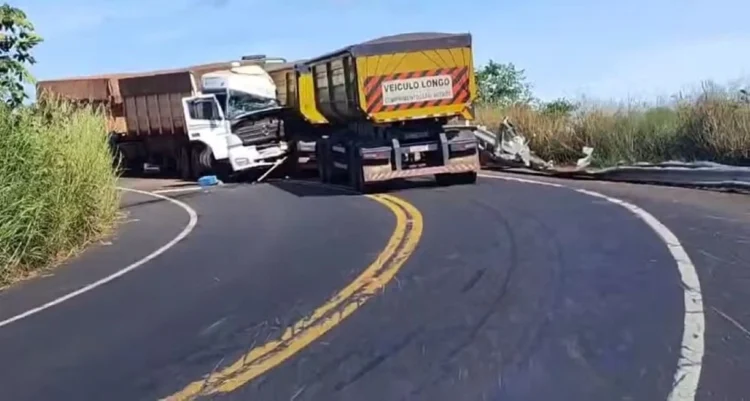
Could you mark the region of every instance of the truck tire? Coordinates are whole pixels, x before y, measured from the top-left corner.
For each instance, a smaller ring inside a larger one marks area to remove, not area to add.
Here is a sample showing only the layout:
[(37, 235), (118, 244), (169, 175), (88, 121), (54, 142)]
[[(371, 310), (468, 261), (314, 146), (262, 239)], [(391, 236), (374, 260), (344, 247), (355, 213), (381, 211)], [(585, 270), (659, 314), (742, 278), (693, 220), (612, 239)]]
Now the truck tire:
[(180, 147), (178, 154), (177, 163), (177, 167), (180, 179), (187, 181), (191, 181), (193, 177), (192, 178), (191, 170), (190, 155), (189, 151), (187, 147)]
[(460, 185), (468, 185), (475, 184), (477, 180), (478, 175), (476, 171), (470, 171), (472, 172), (467, 172), (463, 173), (455, 174), (455, 179), (457, 184)]
[(190, 161), (191, 179), (196, 180), (200, 178), (200, 177), (204, 175), (204, 171), (201, 162), (200, 157), (201, 151), (198, 147), (193, 147), (190, 151)]
[(125, 153), (118, 147), (120, 146), (116, 146), (113, 150), (113, 154), (112, 165), (117, 174), (123, 174), (126, 169), (126, 164), (127, 162)]
[(329, 143), (327, 138), (321, 138), (316, 141), (316, 162), (318, 171), (319, 179), (321, 183), (330, 183), (330, 173), (329, 150)]
[(348, 161), (349, 169), (348, 167), (349, 186), (355, 191), (361, 193), (365, 193), (368, 191), (364, 181), (361, 157), (358, 151), (360, 149), (353, 144), (350, 149)]
[[(327, 155), (326, 167), (328, 171), (328, 183), (339, 185), (347, 185), (349, 182), (351, 161), (349, 157), (350, 151), (352, 144), (347, 142), (339, 141), (332, 144), (330, 140), (326, 149)], [(334, 146), (344, 147), (346, 150), (343, 160), (348, 168), (345, 171), (335, 166), (335, 158), (339, 158), (341, 164), (341, 157), (339, 152), (335, 152), (335, 157), (332, 147)]]
[(137, 158), (132, 160), (127, 160), (126, 166), (128, 174), (134, 176), (142, 176), (145, 172), (144, 165), (145, 161), (141, 158)]
[(290, 150), (286, 159), (283, 167), (285, 175), (291, 178), (297, 178), (300, 172), (299, 159), (299, 155), (297, 141), (290, 142)]
[(473, 171), (469, 172), (448, 174), (436, 174), (435, 178), (438, 185), (442, 186), (463, 185), (468, 185), (476, 183), (477, 177), (477, 172)]

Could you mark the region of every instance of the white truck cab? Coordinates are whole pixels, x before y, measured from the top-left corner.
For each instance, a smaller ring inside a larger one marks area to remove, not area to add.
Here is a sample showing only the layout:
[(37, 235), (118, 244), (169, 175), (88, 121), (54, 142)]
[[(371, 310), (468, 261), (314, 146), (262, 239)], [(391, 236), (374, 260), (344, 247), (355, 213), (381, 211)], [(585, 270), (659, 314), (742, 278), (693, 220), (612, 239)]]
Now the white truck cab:
[[(280, 108), (276, 95), (276, 87), (272, 79), (264, 69), (257, 65), (235, 66), (230, 69), (205, 74), (202, 78), (200, 94), (182, 99), (187, 131), (190, 142), (202, 142), (212, 153), (207, 156), (201, 156), (201, 163), (205, 165), (213, 161), (203, 159), (211, 156), (216, 161), (220, 163), (228, 162), (234, 172), (272, 165), (287, 153), (287, 144), (274, 136), (273, 127), (259, 124), (247, 123), (256, 113)], [(242, 128), (237, 129), (241, 122)]]

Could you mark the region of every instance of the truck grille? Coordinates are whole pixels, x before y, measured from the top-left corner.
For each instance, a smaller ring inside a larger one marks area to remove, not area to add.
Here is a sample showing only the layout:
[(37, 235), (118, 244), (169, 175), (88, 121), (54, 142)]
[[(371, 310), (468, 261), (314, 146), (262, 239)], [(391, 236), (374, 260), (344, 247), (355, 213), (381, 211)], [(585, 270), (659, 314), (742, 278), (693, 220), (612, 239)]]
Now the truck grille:
[(233, 127), (233, 133), (239, 137), (245, 146), (258, 145), (278, 140), (281, 134), (281, 120), (274, 118), (267, 118), (255, 121), (247, 121), (239, 124)]

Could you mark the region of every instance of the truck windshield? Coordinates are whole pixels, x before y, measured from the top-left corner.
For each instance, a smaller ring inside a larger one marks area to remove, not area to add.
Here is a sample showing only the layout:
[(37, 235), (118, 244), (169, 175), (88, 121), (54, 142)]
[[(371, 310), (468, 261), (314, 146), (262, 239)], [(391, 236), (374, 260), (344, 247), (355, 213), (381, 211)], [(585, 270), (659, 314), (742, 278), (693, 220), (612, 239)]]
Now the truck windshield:
[(260, 97), (244, 92), (230, 90), (229, 94), (227, 112), (227, 117), (230, 119), (235, 117), (241, 114), (264, 109), (278, 105), (277, 99)]

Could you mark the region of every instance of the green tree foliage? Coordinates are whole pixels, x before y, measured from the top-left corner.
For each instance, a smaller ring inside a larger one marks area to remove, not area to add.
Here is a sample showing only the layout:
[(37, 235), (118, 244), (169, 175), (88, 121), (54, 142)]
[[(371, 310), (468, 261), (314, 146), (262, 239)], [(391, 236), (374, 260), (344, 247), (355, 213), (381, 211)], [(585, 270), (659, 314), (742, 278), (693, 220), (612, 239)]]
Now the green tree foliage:
[(531, 85), (526, 82), (525, 70), (516, 68), (513, 63), (504, 64), (495, 62), (490, 60), (488, 64), (479, 69), (476, 74), (479, 96), (479, 102), (486, 104), (492, 104), (504, 106), (521, 103), (524, 104), (530, 103), (533, 99), (531, 91)]
[(12, 107), (20, 106), (27, 97), (23, 83), (34, 83), (34, 79), (26, 68), (26, 64), (30, 65), (37, 62), (31, 54), (31, 49), (42, 42), (42, 38), (35, 33), (33, 24), (27, 18), (26, 14), (21, 10), (5, 3), (0, 8), (0, 99)]
[(564, 98), (560, 98), (550, 102), (545, 103), (541, 105), (541, 111), (546, 114), (555, 115), (567, 115), (574, 111), (578, 109), (578, 105)]

